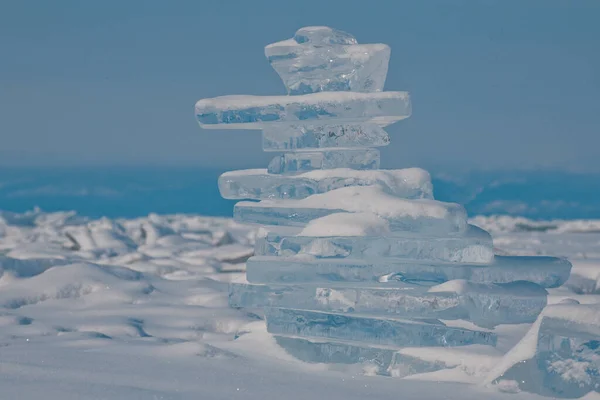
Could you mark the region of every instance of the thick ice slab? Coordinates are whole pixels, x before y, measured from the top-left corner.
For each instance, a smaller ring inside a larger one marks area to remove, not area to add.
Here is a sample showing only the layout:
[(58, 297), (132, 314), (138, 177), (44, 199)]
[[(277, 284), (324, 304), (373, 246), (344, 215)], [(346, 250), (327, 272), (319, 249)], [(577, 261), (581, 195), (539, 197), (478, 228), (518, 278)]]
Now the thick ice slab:
[(288, 200), (284, 201), (266, 200), (258, 202), (238, 202), (234, 208), (234, 218), (240, 222), (270, 225), (303, 226), (312, 220), (335, 213), (344, 212), (370, 212), (388, 221), (390, 230), (394, 232), (400, 231), (444, 234), (464, 231), (467, 226), (467, 214), (463, 207), (454, 203), (447, 203), (426, 199), (407, 200), (391, 195), (376, 186), (353, 186), (333, 190), (325, 193), (313, 195), (301, 200)]
[[(538, 284), (524, 281), (518, 281), (506, 283), (477, 283), (464, 280), (452, 280), (429, 289), (427, 294), (431, 296), (440, 295), (449, 295), (456, 296), (460, 301), (461, 307), (468, 317), (462, 318), (484, 327), (493, 327), (500, 324), (511, 324), (530, 323), (534, 321), (547, 304), (547, 291)], [(450, 319), (452, 318), (438, 317), (442, 319)]]
[(377, 318), (346, 314), (327, 313), (323, 312), (293, 309), (277, 308), (266, 308), (265, 312), (268, 333), (308, 337), (350, 340), (377, 345), (404, 347), (421, 346), (462, 346), (472, 344), (480, 344), (495, 345), (497, 339), (496, 334), (446, 326), (441, 323), (426, 323), (407, 320)]
[(344, 168), (338, 168), (329, 170), (316, 170), (292, 176), (286, 176), (278, 174), (269, 174), (266, 169), (255, 169), (226, 172), (219, 177), (219, 189), (222, 196), (228, 199), (251, 199), (255, 200), (268, 199), (301, 199), (314, 194), (322, 193), (348, 186), (361, 186), (380, 185), (384, 191), (396, 196), (410, 199), (433, 198), (430, 175), (424, 170), (417, 168), (413, 168), (394, 170), (365, 170), (361, 171)]
[(358, 148), (387, 146), (390, 142), (389, 134), (376, 124), (310, 124), (303, 124), (285, 125), (281, 124), (263, 127), (263, 151), (272, 151), (309, 150), (323, 148)]
[[(312, 338), (308, 339), (291, 336), (274, 335), (276, 343), (288, 353), (298, 359), (308, 363), (344, 364), (358, 364), (371, 373), (399, 378), (422, 373), (432, 372), (447, 368), (453, 368), (457, 365), (448, 365), (437, 360), (426, 360), (402, 353), (406, 350), (385, 346), (374, 346), (358, 342)], [(438, 347), (434, 350), (438, 353), (442, 350)], [(465, 347), (461, 347), (460, 352), (464, 351)], [(484, 346), (492, 349), (492, 346)]]
[(316, 259), (312, 257), (274, 257), (254, 256), (247, 261), (247, 278), (250, 283), (311, 283), (330, 286), (332, 282), (353, 282), (384, 283), (390, 286), (402, 285), (406, 282), (427, 285), (433, 285), (456, 279), (463, 279), (478, 283), (506, 283), (520, 281), (529, 281), (547, 288), (558, 287), (568, 279), (571, 265), (567, 260), (551, 257), (496, 256), (491, 264), (485, 265), (418, 261), (394, 258), (381, 260), (344, 258), (340, 259)]
[(383, 44), (373, 44), (359, 45), (354, 37), (350, 34), (327, 27), (316, 26), (300, 28), (292, 39), (271, 44), (265, 47), (265, 54), (272, 66), (280, 76), (291, 95), (325, 91), (333, 91), (348, 90), (362, 92), (382, 91), (387, 72), (390, 54), (390, 48)]
[(494, 256), (491, 236), (486, 232), (474, 226), (470, 226), (468, 231), (463, 234), (455, 236), (441, 237), (418, 235), (408, 233), (399, 233), (389, 236), (340, 236), (328, 237), (306, 236), (293, 236), (272, 231), (256, 241), (255, 252), (256, 256), (270, 256), (289, 257), (293, 256), (308, 257), (316, 259), (341, 259), (339, 258), (378, 260), (386, 258), (400, 258), (408, 260), (423, 260), (433, 262), (472, 263), (488, 263), (492, 261)]
[(303, 152), (285, 153), (272, 159), (268, 166), (267, 173), (274, 174), (292, 175), (317, 170), (325, 169), (346, 168), (358, 170), (374, 170), (379, 168), (380, 164), (380, 154), (378, 150), (374, 149), (340, 149), (315, 152)]
[(201, 127), (211, 129), (263, 129), (267, 124), (283, 123), (287, 125), (303, 121), (312, 123), (316, 120), (326, 123), (334, 122), (338, 124), (368, 122), (382, 126), (386, 126), (410, 116), (411, 112), (410, 98), (407, 92), (386, 92), (368, 93), (346, 92), (322, 92), (298, 96), (258, 96), (244, 95), (224, 96), (208, 99), (202, 99), (196, 103), (195, 111), (196, 117)]
[(579, 398), (591, 391), (600, 391), (600, 304), (581, 305), (577, 304), (558, 304), (547, 307), (527, 334), (504, 358), (500, 364), (491, 373), (487, 380), (492, 383), (511, 382), (522, 390), (552, 397)]
[(273, 307), (308, 309), (342, 313), (352, 313), (422, 319), (443, 319), (447, 320), (464, 319), (481, 326), (491, 327), (501, 324), (511, 324), (533, 322), (547, 303), (547, 291), (534, 283), (522, 282), (503, 284), (479, 284), (463, 281), (452, 281), (430, 288), (410, 284), (392, 288), (352, 285), (327, 287), (308, 285), (272, 285), (241, 283), (231, 283), (229, 290), (229, 302), (232, 307), (250, 308)]
[(376, 347), (355, 342), (345, 341), (333, 341), (325, 339), (308, 339), (290, 336), (274, 335), (276, 343), (284, 349), (287, 353), (300, 360), (309, 363), (344, 364), (358, 364), (376, 368), (376, 373), (380, 375), (389, 375), (389, 370), (399, 349), (388, 347)]

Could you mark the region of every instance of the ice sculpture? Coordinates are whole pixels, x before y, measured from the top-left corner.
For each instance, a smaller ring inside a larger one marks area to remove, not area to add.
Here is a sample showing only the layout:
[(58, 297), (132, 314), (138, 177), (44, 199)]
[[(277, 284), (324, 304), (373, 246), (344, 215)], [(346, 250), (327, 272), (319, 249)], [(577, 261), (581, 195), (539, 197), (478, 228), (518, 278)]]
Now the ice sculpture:
[[(391, 50), (384, 44), (359, 45), (351, 34), (326, 27), (308, 27), (298, 30), (293, 38), (267, 46), (264, 53), (287, 87), (288, 96), (226, 96), (198, 101), (195, 112), (202, 129), (262, 129), (263, 150), (284, 152), (269, 163), (268, 168), (228, 172), (219, 178), (219, 189), (224, 198), (246, 200), (235, 204), (235, 220), (262, 225), (254, 256), (247, 262), (247, 281), (230, 285), (230, 306), (244, 308), (264, 308), (268, 330), (289, 353), (309, 362), (353, 363), (375, 362), (381, 374), (404, 364), (403, 371), (422, 372), (430, 367), (397, 352), (400, 348), (426, 346), (496, 345), (496, 335), (488, 330), (499, 324), (533, 322), (548, 302), (546, 288), (560, 286), (569, 276), (571, 264), (566, 260), (549, 257), (511, 257), (494, 255), (491, 236), (485, 230), (469, 225), (463, 206), (434, 200), (430, 175), (422, 169), (379, 170), (380, 154), (376, 148), (391, 142), (383, 127), (411, 116), (410, 98), (407, 92), (382, 92)], [(471, 330), (448, 321), (465, 319), (476, 325)]]

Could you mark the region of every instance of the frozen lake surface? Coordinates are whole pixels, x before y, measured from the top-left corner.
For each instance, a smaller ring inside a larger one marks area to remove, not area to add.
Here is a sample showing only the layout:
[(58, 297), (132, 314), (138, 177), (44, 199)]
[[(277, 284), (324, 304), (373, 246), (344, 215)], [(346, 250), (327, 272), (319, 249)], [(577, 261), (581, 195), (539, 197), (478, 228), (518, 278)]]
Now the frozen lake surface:
[[(271, 398), (302, 399), (321, 396), (333, 399), (391, 398), (426, 399), (537, 398), (529, 393), (509, 394), (483, 384), (490, 371), (529, 329), (531, 324), (497, 326), (498, 344), (493, 350), (476, 345), (446, 349), (406, 348), (402, 355), (447, 365), (445, 369), (403, 378), (372, 376), (373, 371), (361, 366), (313, 364), (301, 362), (279, 347), (266, 328), (260, 311), (230, 309), (227, 304), (228, 282), (242, 278), (246, 260), (252, 253), (255, 231), (230, 219), (189, 215), (158, 215), (129, 219), (91, 219), (72, 212), (47, 213), (38, 211), (23, 213), (0, 213), (0, 376), (1, 394), (7, 398), (38, 399), (122, 398), (133, 399), (267, 399)], [(550, 305), (568, 298), (584, 303), (600, 303), (600, 223), (590, 220), (541, 222), (512, 218), (476, 217), (470, 221), (491, 231), (497, 251), (502, 254), (526, 254), (566, 256), (573, 262), (572, 277), (562, 288), (550, 289)]]

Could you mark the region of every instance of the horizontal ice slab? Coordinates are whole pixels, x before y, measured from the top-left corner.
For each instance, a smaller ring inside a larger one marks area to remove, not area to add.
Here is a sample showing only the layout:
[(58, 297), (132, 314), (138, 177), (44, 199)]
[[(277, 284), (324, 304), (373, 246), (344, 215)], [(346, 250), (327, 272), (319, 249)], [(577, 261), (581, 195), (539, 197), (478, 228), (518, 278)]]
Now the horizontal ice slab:
[[(476, 283), (464, 280), (453, 280), (430, 288), (428, 292), (429, 296), (453, 295), (460, 299), (460, 307), (467, 315), (466, 319), (480, 326), (491, 327), (501, 324), (513, 324), (530, 323), (534, 321), (547, 304), (547, 291), (537, 284), (524, 281), (518, 281), (507, 283)], [(450, 319), (452, 318), (438, 317), (442, 319)]]
[(386, 126), (410, 116), (411, 112), (410, 98), (407, 92), (386, 92), (368, 93), (346, 92), (322, 92), (298, 96), (255, 96), (245, 95), (225, 96), (201, 100), (196, 103), (195, 111), (197, 119), (201, 127), (209, 129), (263, 129), (266, 125), (276, 123), (292, 124), (300, 121), (313, 122), (317, 120), (330, 124), (334, 119), (336, 123), (369, 122), (382, 126)]
[[(379, 375), (385, 375), (400, 378), (412, 375), (436, 371), (447, 368), (455, 368), (460, 361), (456, 360), (456, 364), (448, 365), (444, 362), (439, 360), (426, 360), (405, 354), (403, 350), (398, 348), (378, 345), (374, 346), (360, 342), (335, 340), (316, 338), (307, 339), (293, 336), (274, 335), (276, 343), (284, 349), (287, 353), (300, 360), (309, 363), (346, 364), (357, 364), (365, 367)], [(441, 348), (435, 348), (437, 354)], [(482, 347), (476, 345), (477, 349)], [(485, 346), (492, 349), (490, 346)]]
[(344, 212), (370, 212), (388, 221), (390, 230), (394, 232), (401, 231), (427, 233), (451, 233), (464, 231), (467, 226), (467, 214), (463, 207), (454, 203), (447, 203), (426, 199), (409, 200), (390, 195), (377, 186), (353, 186), (332, 190), (325, 193), (313, 195), (300, 200), (287, 200), (283, 201), (265, 200), (258, 202), (238, 202), (234, 208), (234, 218), (241, 222), (271, 225), (303, 226), (312, 220), (335, 213)]
[(547, 307), (523, 339), (510, 351), (490, 374), (486, 381), (496, 383), (503, 381), (513, 381), (522, 390), (552, 397), (579, 398), (591, 391), (600, 391), (600, 305), (558, 304)]
[(390, 54), (390, 48), (383, 44), (373, 44), (359, 45), (354, 37), (347, 33), (327, 27), (306, 27), (298, 30), (293, 38), (266, 46), (265, 54), (273, 67), (282, 79), (290, 94), (301, 94), (314, 92), (348, 90), (363, 92), (382, 91), (387, 72)]
[(232, 307), (251, 308), (274, 307), (307, 309), (343, 313), (357, 313), (373, 315), (385, 315), (403, 318), (432, 319), (443, 319), (447, 320), (464, 319), (481, 326), (491, 327), (501, 324), (509, 324), (533, 322), (546, 305), (547, 291), (534, 283), (522, 282), (503, 284), (479, 284), (463, 281), (452, 281), (430, 288), (407, 284), (403, 286), (391, 288), (350, 285), (337, 287), (327, 287), (307, 285), (273, 285), (238, 283), (232, 283), (229, 288), (229, 302)]
[(322, 148), (358, 148), (387, 146), (390, 142), (389, 134), (376, 124), (302, 124), (286, 125), (280, 124), (267, 126), (263, 130), (263, 151), (270, 151), (308, 150)]
[(474, 344), (496, 345), (496, 334), (446, 326), (441, 323), (426, 323), (407, 320), (389, 319), (303, 310), (279, 308), (266, 308), (265, 312), (268, 333), (307, 337), (336, 339), (357, 341), (371, 344), (402, 347), (423, 346), (460, 346)]
[[(358, 364), (376, 368), (376, 373), (380, 375), (389, 375), (389, 371), (394, 362), (398, 349), (391, 347), (375, 347), (363, 343), (347, 341), (333, 341), (325, 339), (308, 339), (290, 336), (274, 335), (276, 343), (284, 349), (290, 355), (304, 362), (311, 363), (342, 364)], [(411, 373), (426, 372), (430, 370), (417, 370)]]
[(394, 170), (365, 170), (359, 171), (346, 168), (339, 168), (328, 170), (316, 170), (292, 176), (286, 176), (278, 174), (269, 174), (266, 169), (255, 169), (226, 172), (219, 177), (219, 189), (222, 196), (227, 199), (251, 199), (255, 200), (268, 199), (300, 199), (315, 194), (322, 193), (348, 186), (362, 186), (379, 185), (387, 192), (399, 197), (414, 199), (433, 197), (430, 176), (426, 171), (418, 168), (413, 168)]
[(323, 169), (347, 168), (358, 170), (374, 170), (379, 168), (380, 162), (380, 154), (378, 150), (374, 149), (342, 149), (338, 150), (331, 150), (316, 152), (303, 152), (285, 153), (272, 159), (268, 166), (267, 172), (271, 174), (279, 174), (290, 175)]
[(391, 236), (345, 236), (327, 237), (305, 236), (292, 236), (271, 231), (256, 241), (255, 252), (256, 256), (307, 256), (317, 259), (338, 259), (343, 258), (377, 260), (383, 258), (403, 258), (409, 260), (421, 260), (433, 262), (472, 263), (488, 263), (492, 261), (494, 256), (491, 236), (486, 232), (474, 226), (470, 226), (468, 231), (461, 235), (444, 237), (420, 236), (408, 233), (403, 234), (399, 233)]
[(309, 283), (321, 285), (331, 285), (331, 283), (356, 282), (383, 283), (390, 286), (402, 285), (406, 282), (427, 285), (433, 285), (456, 279), (463, 279), (479, 283), (504, 283), (520, 281), (529, 281), (547, 288), (557, 287), (563, 284), (569, 277), (571, 265), (567, 260), (551, 257), (495, 256), (493, 262), (487, 265), (442, 263), (438, 262), (416, 261), (394, 258), (380, 260), (347, 258), (343, 259), (315, 259), (311, 257), (274, 257), (254, 256), (247, 261), (247, 278), (250, 283)]

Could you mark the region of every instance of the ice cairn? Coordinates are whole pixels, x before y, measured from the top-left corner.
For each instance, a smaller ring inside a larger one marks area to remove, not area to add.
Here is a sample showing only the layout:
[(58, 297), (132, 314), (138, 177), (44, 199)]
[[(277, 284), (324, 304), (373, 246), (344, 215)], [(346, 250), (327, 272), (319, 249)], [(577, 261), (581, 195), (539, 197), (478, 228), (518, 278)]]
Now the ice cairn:
[[(492, 328), (499, 324), (533, 323), (547, 304), (547, 288), (559, 287), (569, 278), (571, 263), (554, 257), (495, 256), (490, 233), (468, 223), (465, 209), (457, 204), (434, 201), (429, 173), (419, 168), (381, 170), (379, 147), (391, 142), (383, 127), (411, 116), (411, 104), (408, 92), (383, 92), (391, 49), (385, 44), (358, 44), (353, 35), (326, 27), (304, 27), (291, 38), (265, 47), (267, 59), (285, 83), (288, 96), (225, 96), (197, 101), (195, 112), (201, 127), (208, 129), (262, 129), (263, 151), (284, 153), (273, 158), (267, 168), (225, 172), (219, 179), (219, 189), (224, 198), (242, 200), (235, 205), (234, 216), (237, 221), (261, 225), (254, 256), (247, 261), (247, 282), (231, 284), (229, 300), (231, 307), (264, 309), (268, 331), (287, 352), (307, 362), (369, 364), (379, 373), (402, 376), (444, 368), (441, 363), (429, 363), (402, 353), (401, 349), (420, 347), (447, 347), (473, 345), (495, 346), (497, 337)], [(554, 378), (555, 371), (540, 364), (535, 369), (537, 382)], [(579, 357), (575, 347), (559, 357)], [(506, 364), (494, 382), (513, 370)], [(568, 330), (563, 330), (562, 339), (573, 340)], [(548, 348), (548, 336), (538, 339)], [(520, 376), (514, 380), (530, 382), (528, 377)], [(577, 343), (587, 343), (585, 334)], [(526, 383), (524, 389), (536, 391)]]

